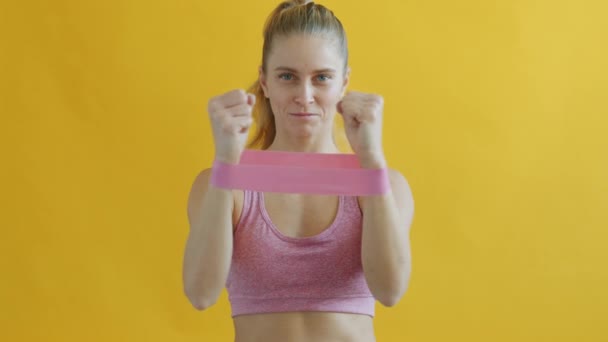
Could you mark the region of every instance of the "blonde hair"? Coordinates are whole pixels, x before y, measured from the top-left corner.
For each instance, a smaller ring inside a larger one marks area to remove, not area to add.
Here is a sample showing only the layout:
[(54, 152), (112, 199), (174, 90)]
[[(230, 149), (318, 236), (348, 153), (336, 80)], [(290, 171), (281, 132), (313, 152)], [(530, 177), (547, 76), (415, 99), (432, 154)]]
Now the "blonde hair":
[[(292, 34), (305, 34), (335, 38), (344, 60), (344, 71), (348, 64), (348, 54), (346, 34), (341, 23), (332, 11), (321, 5), (311, 1), (301, 0), (291, 0), (280, 3), (266, 20), (263, 33), (264, 40), (262, 58), (262, 70), (266, 73), (267, 60), (273, 46), (274, 38), (278, 36), (288, 36)], [(268, 148), (274, 140), (276, 133), (274, 117), (270, 104), (269, 99), (264, 96), (263, 90), (258, 80), (250, 87), (249, 92), (256, 94), (257, 100), (252, 111), (256, 125), (256, 131), (248, 147), (258, 147), (264, 150)]]

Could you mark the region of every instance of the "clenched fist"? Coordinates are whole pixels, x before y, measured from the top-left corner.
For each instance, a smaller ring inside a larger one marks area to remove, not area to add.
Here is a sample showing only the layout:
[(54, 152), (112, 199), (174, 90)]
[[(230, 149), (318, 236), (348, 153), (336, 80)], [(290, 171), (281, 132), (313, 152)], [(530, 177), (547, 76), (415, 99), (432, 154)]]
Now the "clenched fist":
[(378, 95), (355, 92), (348, 92), (337, 105), (338, 112), (342, 115), (347, 137), (352, 149), (362, 162), (369, 162), (381, 166), (384, 162), (384, 156), (382, 146), (382, 126), (383, 104), (383, 98)]
[(208, 103), (208, 111), (211, 122), (215, 146), (215, 158), (220, 161), (228, 163), (237, 164), (244, 149), (247, 140), (249, 129), (253, 121), (252, 116), (252, 109), (256, 99), (255, 95), (247, 93), (243, 90), (234, 90), (227, 93), (211, 98)]

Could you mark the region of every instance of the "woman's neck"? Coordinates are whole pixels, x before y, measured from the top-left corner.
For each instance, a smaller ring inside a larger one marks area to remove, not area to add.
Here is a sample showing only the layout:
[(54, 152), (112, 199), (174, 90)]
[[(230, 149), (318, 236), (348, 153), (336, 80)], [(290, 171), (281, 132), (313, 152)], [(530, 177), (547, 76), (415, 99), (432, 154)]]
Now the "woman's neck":
[(266, 149), (269, 151), (284, 151), (297, 152), (320, 153), (341, 153), (331, 137), (324, 139), (313, 139), (313, 137), (307, 137), (287, 139), (281, 139), (281, 137), (277, 136), (271, 145)]

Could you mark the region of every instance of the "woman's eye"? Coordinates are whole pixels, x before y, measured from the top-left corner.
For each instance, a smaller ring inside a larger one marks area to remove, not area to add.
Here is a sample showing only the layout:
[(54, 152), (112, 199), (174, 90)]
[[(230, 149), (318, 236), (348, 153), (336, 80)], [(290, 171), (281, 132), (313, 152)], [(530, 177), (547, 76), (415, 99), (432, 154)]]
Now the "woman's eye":
[(279, 78), (283, 80), (287, 80), (288, 81), (293, 79), (293, 75), (288, 73), (283, 73), (285, 74), (281, 74), (280, 73)]
[(329, 80), (331, 77), (328, 75), (318, 75), (317, 78), (317, 80), (324, 82)]

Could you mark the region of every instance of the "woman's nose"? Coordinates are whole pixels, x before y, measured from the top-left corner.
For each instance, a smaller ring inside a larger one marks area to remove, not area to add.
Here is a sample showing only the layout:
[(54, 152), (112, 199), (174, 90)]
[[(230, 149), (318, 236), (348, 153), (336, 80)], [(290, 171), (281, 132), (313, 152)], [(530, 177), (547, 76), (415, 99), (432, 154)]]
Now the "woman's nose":
[(305, 82), (299, 86), (295, 95), (294, 101), (298, 104), (301, 105), (305, 105), (312, 104), (314, 101), (314, 89), (312, 85), (307, 82)]

